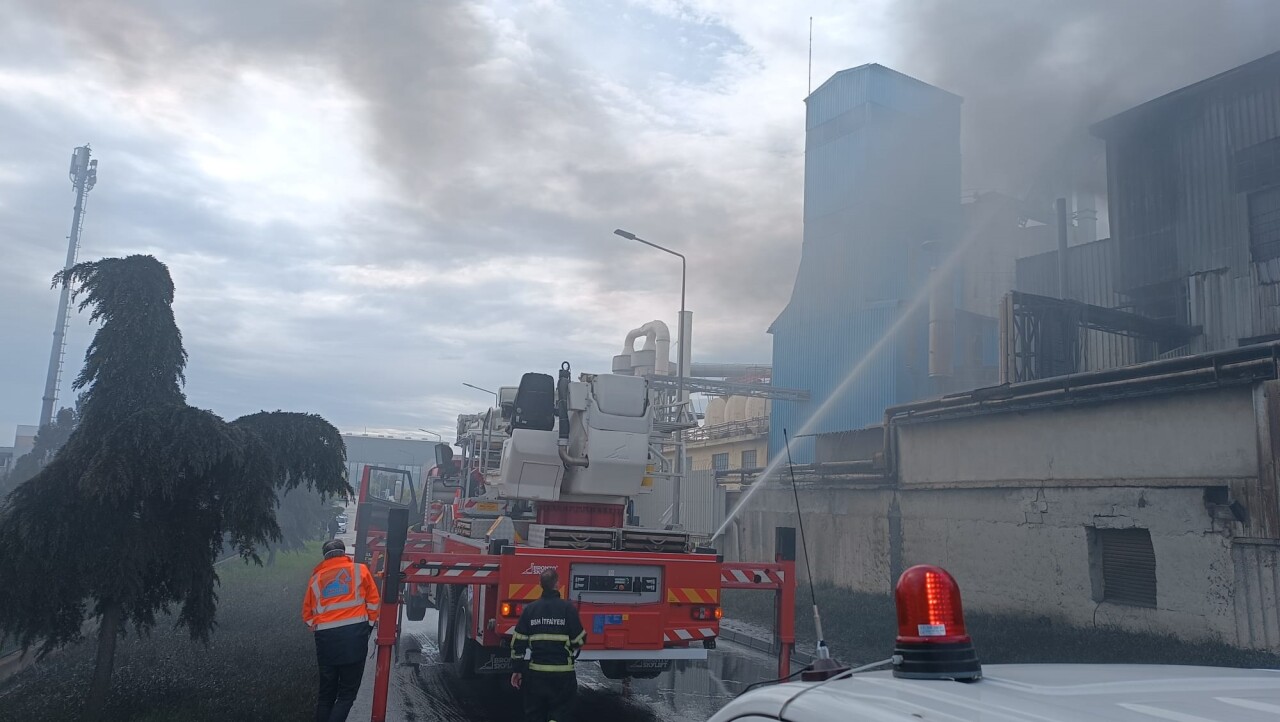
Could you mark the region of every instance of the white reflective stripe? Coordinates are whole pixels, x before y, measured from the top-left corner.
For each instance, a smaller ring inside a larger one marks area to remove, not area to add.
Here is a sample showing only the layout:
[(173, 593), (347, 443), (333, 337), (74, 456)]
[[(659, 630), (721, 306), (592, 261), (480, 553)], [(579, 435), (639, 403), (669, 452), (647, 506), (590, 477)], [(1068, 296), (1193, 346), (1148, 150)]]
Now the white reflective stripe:
[(675, 632), (678, 637), (683, 640), (689, 640), (693, 639), (693, 635), (685, 629), (676, 629)]
[(777, 577), (778, 581), (785, 581), (785, 572), (780, 570), (776, 572), (775, 573)]
[(355, 607), (363, 604), (362, 600), (346, 600), (348, 601), (338, 602), (327, 605), (317, 604), (316, 609), (317, 613), (321, 613)]
[(750, 581), (746, 573), (740, 570), (735, 569), (730, 571), (731, 573), (737, 581), (745, 583)]
[(699, 630), (700, 634), (704, 637), (711, 637), (716, 635), (713, 629), (707, 628), (703, 628)]
[(366, 617), (349, 618), (316, 624), (315, 631), (352, 625), (353, 624), (368, 624)]
[(353, 571), (352, 576), (354, 587), (355, 601), (363, 601), (361, 570), (363, 565), (356, 563), (353, 559), (352, 564)]
[(668, 642), (672, 641), (669, 635), (665, 633), (664, 632), (663, 639), (664, 642)]

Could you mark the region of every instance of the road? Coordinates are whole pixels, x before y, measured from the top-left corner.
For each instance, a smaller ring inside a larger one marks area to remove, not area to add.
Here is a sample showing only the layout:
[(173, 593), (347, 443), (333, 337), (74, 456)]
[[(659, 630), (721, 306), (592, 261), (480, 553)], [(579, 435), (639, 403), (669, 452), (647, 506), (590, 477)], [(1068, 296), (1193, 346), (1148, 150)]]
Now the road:
[[(722, 642), (705, 663), (684, 663), (652, 680), (633, 680), (628, 691), (621, 682), (605, 679), (594, 662), (582, 662), (579, 666), (578, 719), (617, 722), (703, 722), (748, 683), (774, 676), (776, 660), (755, 651)], [(508, 722), (521, 718), (518, 694), (508, 686), (506, 677), (490, 677), (464, 681), (445, 665), (439, 665), (435, 636), (436, 621), (434, 610), (429, 610), (423, 622), (404, 622), (402, 644), (406, 649), (420, 645), (423, 663), (416, 668), (406, 664), (397, 665), (393, 671), (387, 719), (394, 722)], [(369, 719), (372, 698), (373, 660), (368, 661), (366, 680), (350, 719), (357, 722)]]

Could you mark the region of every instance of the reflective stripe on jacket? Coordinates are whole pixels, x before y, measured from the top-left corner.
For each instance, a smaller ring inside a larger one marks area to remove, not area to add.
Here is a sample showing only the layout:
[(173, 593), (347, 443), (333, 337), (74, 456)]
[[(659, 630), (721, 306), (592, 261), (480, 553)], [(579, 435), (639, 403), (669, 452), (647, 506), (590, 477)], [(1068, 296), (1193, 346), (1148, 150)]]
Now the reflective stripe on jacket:
[(541, 598), (524, 609), (514, 631), (512, 645), (513, 670), (519, 672), (574, 672), (574, 653), (584, 645), (586, 636), (577, 609), (569, 602), (562, 599), (557, 591), (544, 590)]
[(302, 618), (314, 632), (359, 623), (371, 623), (376, 620), (381, 599), (375, 580), (365, 565), (356, 563), (348, 557), (343, 556), (324, 560), (316, 566), (311, 576), (303, 603)]

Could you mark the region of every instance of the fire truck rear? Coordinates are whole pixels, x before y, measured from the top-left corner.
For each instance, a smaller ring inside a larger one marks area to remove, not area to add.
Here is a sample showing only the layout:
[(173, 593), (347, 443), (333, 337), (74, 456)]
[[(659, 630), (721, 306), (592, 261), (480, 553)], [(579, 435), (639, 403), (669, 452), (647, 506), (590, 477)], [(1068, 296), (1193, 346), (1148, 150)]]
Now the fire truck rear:
[[(437, 462), (420, 494), (408, 479), (410, 493), (370, 493), (369, 472), (362, 481), (357, 553), (381, 573), (387, 556), (384, 507), (404, 504), (414, 509), (400, 565), (405, 586), (404, 607), (409, 619), (422, 619), (428, 607), (437, 609), (441, 661), (455, 664), (462, 677), (510, 672), (510, 639), (523, 607), (540, 596), (539, 575), (545, 569), (556, 568), (563, 583), (559, 592), (577, 606), (588, 637), (579, 659), (597, 661), (607, 678), (655, 677), (677, 660), (703, 660), (719, 636), (721, 590), (729, 588), (768, 590), (778, 595), (780, 671), (785, 673), (793, 643), (794, 544), (780, 546), (779, 558), (769, 563), (724, 563), (714, 548), (698, 546), (686, 531), (628, 525), (628, 500), (650, 488), (653, 412), (649, 384), (644, 377), (584, 374), (572, 381), (567, 362), (556, 379), (546, 374), (526, 373), (517, 388), (501, 390), (499, 409), (460, 419), (459, 441), (465, 453), (459, 464), (446, 444), (438, 446)], [(488, 469), (490, 454), (498, 456), (496, 468)]]

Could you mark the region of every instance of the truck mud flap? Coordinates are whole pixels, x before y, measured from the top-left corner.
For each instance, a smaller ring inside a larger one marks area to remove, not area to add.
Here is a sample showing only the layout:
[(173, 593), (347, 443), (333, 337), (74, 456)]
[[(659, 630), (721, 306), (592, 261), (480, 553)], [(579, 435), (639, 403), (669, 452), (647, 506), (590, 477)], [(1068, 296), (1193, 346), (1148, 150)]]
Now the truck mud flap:
[(504, 674), (508, 675), (512, 673), (512, 662), (509, 649), (503, 648), (489, 648), (481, 647), (476, 650), (475, 661), (475, 673), (480, 674)]

